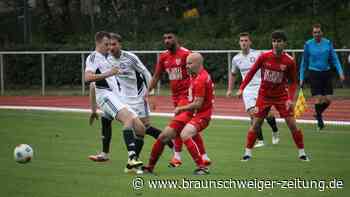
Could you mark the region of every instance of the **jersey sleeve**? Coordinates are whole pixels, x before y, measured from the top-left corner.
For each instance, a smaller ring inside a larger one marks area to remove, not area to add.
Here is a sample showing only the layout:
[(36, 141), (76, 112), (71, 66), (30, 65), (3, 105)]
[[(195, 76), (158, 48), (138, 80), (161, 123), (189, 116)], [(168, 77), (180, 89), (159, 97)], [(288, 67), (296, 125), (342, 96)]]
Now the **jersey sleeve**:
[(85, 63), (86, 67), (85, 66), (85, 71), (91, 71), (95, 73), (97, 69), (97, 64), (96, 62), (98, 61), (95, 55), (96, 54), (93, 54), (89, 55), (86, 59)]
[(336, 68), (337, 71), (339, 75), (343, 74), (343, 70), (341, 64), (337, 55), (333, 47), (333, 45), (330, 41), (329, 45), (331, 46), (329, 46), (330, 50), (330, 60)]
[(136, 55), (133, 55), (134, 60), (135, 58), (135, 63), (133, 65), (135, 70), (142, 74), (145, 78), (147, 85), (148, 86), (152, 78), (152, 77), (150, 73), (143, 63), (141, 61)]
[(288, 80), (289, 84), (288, 89), (288, 98), (291, 100), (293, 100), (294, 97), (296, 92), (297, 86), (297, 67), (295, 62), (292, 58), (290, 65), (287, 76), (288, 76)]
[(235, 73), (233, 74), (237, 73), (238, 65), (235, 59), (236, 58), (232, 58), (231, 65), (231, 73)]
[(306, 68), (308, 68), (309, 62), (309, 48), (307, 43), (305, 43), (304, 48), (304, 52), (302, 57), (302, 61), (301, 62), (299, 71), (300, 75), (300, 80), (304, 80), (304, 73)]
[(204, 78), (201, 77), (197, 78), (194, 82), (193, 87), (194, 91), (192, 92), (194, 92), (193, 96), (196, 97), (205, 97), (206, 84), (206, 80)]

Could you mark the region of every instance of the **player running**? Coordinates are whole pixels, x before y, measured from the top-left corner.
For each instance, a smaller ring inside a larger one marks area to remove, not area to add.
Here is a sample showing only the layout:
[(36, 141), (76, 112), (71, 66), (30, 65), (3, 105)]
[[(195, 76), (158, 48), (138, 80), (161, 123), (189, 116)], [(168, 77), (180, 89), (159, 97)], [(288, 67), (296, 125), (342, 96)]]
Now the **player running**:
[(245, 153), (241, 161), (247, 161), (251, 159), (252, 155), (252, 149), (257, 137), (257, 131), (261, 128), (264, 118), (265, 118), (273, 105), (276, 108), (282, 118), (284, 118), (291, 132), (299, 153), (299, 159), (303, 161), (310, 161), (304, 150), (304, 145), (303, 134), (301, 130), (297, 128), (293, 112), (294, 108), (293, 103), (297, 86), (297, 70), (295, 62), (293, 58), (283, 51), (286, 44), (287, 37), (283, 31), (274, 31), (272, 34), (272, 50), (266, 52), (259, 56), (259, 57), (247, 74), (240, 87), (237, 93), (238, 96), (242, 96), (244, 89), (253, 78), (254, 75), (260, 68), (261, 72), (261, 83), (258, 98), (256, 104), (256, 110), (255, 117), (252, 127), (248, 130)]
[[(172, 98), (174, 107), (180, 106), (188, 104), (188, 90), (190, 82), (190, 78), (186, 66), (186, 59), (190, 52), (189, 50), (181, 46), (178, 41), (176, 35), (176, 31), (172, 30), (167, 30), (163, 36), (165, 48), (167, 49), (165, 52), (161, 53), (158, 61), (156, 67), (155, 72), (148, 88), (148, 92), (152, 92), (152, 91), (156, 85), (164, 71), (167, 72), (169, 78), (172, 95)], [(177, 137), (174, 141), (174, 147), (175, 151), (174, 156), (170, 161), (169, 166), (174, 167), (179, 167), (182, 163), (180, 154), (182, 145), (181, 139)], [(178, 129), (177, 126), (179, 122), (182, 124), (187, 122), (192, 115), (190, 111), (185, 111), (185, 112), (177, 114), (175, 116), (167, 126), (174, 129)], [(200, 152), (205, 163), (209, 165), (211, 162), (206, 153), (204, 145), (203, 140), (199, 133), (193, 137), (193, 139), (197, 145)]]
[(193, 139), (193, 136), (197, 135), (207, 127), (211, 119), (214, 99), (214, 85), (209, 75), (203, 66), (203, 57), (198, 53), (191, 53), (187, 58), (187, 63), (186, 67), (191, 74), (190, 84), (188, 94), (189, 103), (185, 105), (177, 106), (173, 112), (177, 115), (186, 112), (193, 112), (193, 116), (190, 117), (185, 121), (172, 122), (176, 125), (169, 126), (162, 132), (154, 144), (151, 153), (148, 166), (144, 166), (144, 172), (152, 173), (155, 166), (164, 149), (166, 143), (177, 136), (180, 136), (182, 140), (196, 164), (197, 168), (194, 172), (195, 175), (201, 175), (210, 174), (206, 164), (202, 158), (196, 144)]
[[(239, 41), (241, 52), (234, 56), (232, 60), (232, 66), (231, 73), (229, 76), (228, 87), (227, 91), (226, 96), (231, 96), (233, 87), (235, 82), (237, 70), (239, 70), (243, 79), (244, 79), (249, 70), (258, 58), (261, 52), (250, 48), (251, 43), (251, 39), (249, 33), (244, 32), (239, 35)], [(259, 89), (261, 82), (261, 74), (259, 69), (243, 92), (243, 99), (246, 111), (251, 119), (251, 124), (253, 123), (254, 113)], [(280, 140), (277, 126), (275, 117), (270, 111), (266, 118), (268, 123), (272, 129), (272, 144), (278, 144)], [(260, 147), (264, 146), (264, 142), (263, 135), (261, 129), (257, 131), (257, 142), (254, 147)]]

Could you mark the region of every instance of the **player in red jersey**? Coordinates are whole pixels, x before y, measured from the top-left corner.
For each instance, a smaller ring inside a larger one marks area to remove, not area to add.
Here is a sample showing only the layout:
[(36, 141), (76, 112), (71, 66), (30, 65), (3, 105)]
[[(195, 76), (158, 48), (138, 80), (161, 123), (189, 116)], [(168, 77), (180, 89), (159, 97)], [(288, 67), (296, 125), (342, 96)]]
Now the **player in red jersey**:
[[(188, 104), (188, 90), (190, 82), (190, 77), (187, 70), (186, 65), (186, 58), (191, 52), (187, 49), (181, 46), (178, 41), (176, 35), (176, 31), (170, 29), (165, 32), (163, 36), (165, 48), (167, 49), (165, 52), (161, 53), (158, 61), (156, 67), (155, 72), (148, 88), (148, 92), (152, 92), (152, 91), (156, 85), (164, 71), (167, 72), (169, 78), (172, 97), (174, 107), (176, 107)], [(185, 112), (177, 114), (175, 116), (171, 121), (168, 126), (165, 130), (170, 129), (175, 129), (177, 130), (192, 117), (191, 112), (185, 110)], [(181, 138), (177, 137), (174, 141), (174, 155), (169, 164), (170, 167), (179, 167), (182, 163), (180, 154), (182, 147), (182, 143)], [(203, 159), (208, 166), (211, 162), (206, 153), (204, 145), (202, 138), (200, 134), (193, 136), (193, 139), (197, 145)], [(152, 100), (150, 103), (153, 104)]]
[(261, 69), (261, 84), (256, 105), (255, 119), (250, 129), (248, 130), (245, 153), (241, 161), (247, 161), (251, 159), (253, 146), (257, 137), (256, 131), (261, 128), (264, 119), (270, 110), (273, 105), (278, 111), (281, 117), (285, 119), (286, 123), (292, 134), (295, 143), (299, 152), (299, 159), (303, 161), (310, 161), (304, 150), (304, 145), (303, 134), (301, 130), (297, 128), (293, 112), (294, 107), (293, 103), (297, 86), (297, 68), (294, 59), (285, 52), (283, 51), (287, 40), (286, 34), (282, 31), (274, 31), (272, 34), (272, 50), (263, 53), (252, 67), (243, 81), (237, 93), (238, 96), (242, 96), (242, 92), (258, 70)]
[(191, 74), (191, 80), (188, 93), (189, 104), (177, 106), (174, 111), (177, 116), (189, 111), (192, 116), (187, 116), (187, 119), (180, 122), (176, 122), (176, 127), (167, 127), (167, 129), (161, 133), (157, 140), (153, 145), (149, 162), (149, 165), (144, 167), (144, 172), (152, 172), (158, 160), (164, 149), (166, 143), (177, 136), (180, 136), (182, 140), (196, 164), (198, 168), (193, 173), (197, 175), (203, 175), (209, 173), (207, 166), (204, 162), (196, 144), (192, 138), (197, 135), (207, 127), (211, 119), (214, 97), (214, 85), (209, 75), (203, 66), (203, 57), (198, 53), (191, 53), (187, 58), (187, 64), (186, 66)]

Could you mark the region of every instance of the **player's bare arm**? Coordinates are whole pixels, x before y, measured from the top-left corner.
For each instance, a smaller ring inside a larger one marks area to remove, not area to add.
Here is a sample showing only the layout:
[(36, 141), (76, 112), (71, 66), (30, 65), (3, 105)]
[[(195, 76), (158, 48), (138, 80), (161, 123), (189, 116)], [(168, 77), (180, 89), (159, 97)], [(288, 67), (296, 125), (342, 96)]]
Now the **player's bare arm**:
[(228, 97), (232, 96), (232, 89), (234, 88), (234, 84), (236, 79), (236, 73), (230, 73), (228, 82), (228, 86), (226, 94), (227, 98)]
[(96, 98), (95, 85), (94, 83), (90, 83), (89, 90), (90, 90), (89, 93), (89, 97), (91, 112), (89, 119), (89, 124), (92, 125), (94, 121), (94, 120), (98, 120), (97, 107)]
[(112, 67), (110, 70), (104, 73), (98, 74), (93, 73), (95, 72), (90, 71), (86, 71), (85, 74), (85, 82), (89, 82), (102, 80), (111, 76), (115, 75), (119, 73), (119, 69), (115, 67)]
[(178, 114), (184, 111), (193, 111), (201, 108), (204, 102), (204, 97), (195, 97), (194, 101), (191, 103), (183, 106), (179, 106), (175, 108), (174, 113), (177, 114)]

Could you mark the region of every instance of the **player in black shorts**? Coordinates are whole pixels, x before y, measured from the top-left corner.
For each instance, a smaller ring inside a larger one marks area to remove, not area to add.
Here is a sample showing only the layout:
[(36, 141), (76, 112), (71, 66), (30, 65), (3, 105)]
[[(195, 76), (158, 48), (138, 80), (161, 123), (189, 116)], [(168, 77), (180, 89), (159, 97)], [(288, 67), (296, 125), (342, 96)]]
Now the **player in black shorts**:
[(323, 130), (324, 126), (322, 113), (327, 109), (331, 102), (331, 96), (333, 95), (332, 78), (331, 66), (335, 67), (339, 75), (341, 82), (345, 79), (341, 65), (337, 55), (334, 50), (333, 45), (331, 41), (327, 39), (322, 37), (321, 24), (315, 24), (312, 29), (313, 39), (308, 40), (305, 44), (304, 49), (304, 53), (303, 60), (300, 66), (300, 86), (302, 86), (304, 81), (304, 71), (306, 67), (309, 71), (310, 77), (311, 92), (312, 96), (316, 98), (315, 111), (315, 117), (317, 121), (317, 125), (319, 130)]

